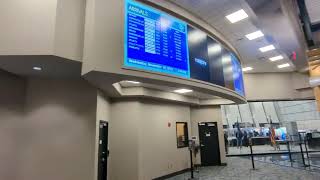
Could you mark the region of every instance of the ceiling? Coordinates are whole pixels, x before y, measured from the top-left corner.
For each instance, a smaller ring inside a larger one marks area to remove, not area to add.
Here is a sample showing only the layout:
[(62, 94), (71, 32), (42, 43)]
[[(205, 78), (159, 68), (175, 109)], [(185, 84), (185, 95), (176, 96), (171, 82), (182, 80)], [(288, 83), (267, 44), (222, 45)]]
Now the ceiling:
[(306, 5), (310, 19), (310, 20), (312, 24), (316, 24), (320, 23), (320, 0), (305, 0)]
[[(8, 72), (18, 75), (26, 77), (37, 77), (58, 78), (81, 78), (81, 62), (70, 60), (56, 56), (48, 55), (12, 55), (10, 56), (0, 56), (0, 68)], [(40, 71), (34, 70), (33, 67), (39, 67), (43, 69)]]
[[(291, 29), (295, 29), (290, 22), (290, 19), (282, 11), (280, 1), (276, 0), (205, 0), (167, 0), (177, 5), (194, 14), (222, 33), (235, 47), (239, 51), (244, 68), (248, 66), (255, 68), (249, 73), (276, 72), (290, 72), (305, 66), (307, 62), (304, 53), (304, 48), (297, 39), (297, 34)], [(244, 9), (249, 16), (250, 17), (241, 21), (232, 24), (224, 17), (240, 9)], [(244, 36), (257, 30), (261, 30), (266, 36), (250, 41)], [(301, 52), (301, 61), (303, 64), (298, 64), (290, 59), (292, 52), (298, 50)], [(277, 48), (275, 50), (264, 53), (259, 52), (259, 48), (271, 44), (272, 44)], [(285, 59), (275, 62), (271, 62), (269, 58), (277, 55), (282, 55)], [(278, 64), (289, 63), (291, 66), (287, 68), (280, 69), (276, 68)]]

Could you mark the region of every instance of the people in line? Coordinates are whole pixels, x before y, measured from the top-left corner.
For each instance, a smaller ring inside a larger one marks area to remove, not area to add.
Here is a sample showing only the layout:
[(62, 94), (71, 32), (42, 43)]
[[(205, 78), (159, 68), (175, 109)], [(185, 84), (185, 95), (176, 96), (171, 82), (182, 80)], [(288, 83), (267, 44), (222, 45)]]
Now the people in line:
[[(233, 129), (225, 130), (224, 132), (225, 150), (228, 155), (229, 151), (228, 145), (237, 147), (237, 149), (242, 149), (243, 146), (248, 147), (249, 147), (250, 143), (252, 142), (252, 138), (259, 137), (269, 137), (271, 141), (270, 143), (275, 149), (276, 150), (280, 150), (280, 146), (278, 142), (276, 142), (282, 140), (276, 135), (275, 130), (275, 129), (262, 127), (260, 131), (258, 131), (252, 128), (241, 128), (236, 124), (234, 128)], [(275, 142), (277, 143), (273, 143), (273, 141)], [(285, 133), (284, 136), (286, 135)], [(288, 138), (283, 138), (286, 139)]]

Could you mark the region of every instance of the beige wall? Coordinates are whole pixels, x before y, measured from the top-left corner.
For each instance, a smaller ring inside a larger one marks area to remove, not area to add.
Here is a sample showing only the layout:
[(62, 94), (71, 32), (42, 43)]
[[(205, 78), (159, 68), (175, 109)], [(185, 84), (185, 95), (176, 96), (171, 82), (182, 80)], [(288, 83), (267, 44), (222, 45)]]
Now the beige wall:
[(57, 4), (57, 0), (29, 0), (25, 1), (21, 0), (1, 0), (0, 13), (1, 31), (0, 36), (0, 55), (39, 55), (52, 54), (53, 52), (54, 33), (55, 21), (56, 10)]
[(21, 137), (20, 130), (23, 126), (21, 123), (23, 122), (22, 119), (23, 107), (24, 101), (25, 85), (24, 79), (20, 78), (8, 73), (4, 72), (0, 69), (0, 141), (1, 145), (0, 152), (0, 179), (7, 180), (13, 180), (18, 179), (18, 175), (17, 171), (20, 167), (19, 161), (20, 151), (21, 146), (18, 144), (22, 142), (18, 139)]
[[(164, 103), (153, 101), (142, 101), (141, 104), (139, 128), (139, 180), (148, 180), (166, 175), (175, 172), (189, 168), (189, 152), (187, 147), (183, 148), (177, 148), (176, 129), (176, 122), (188, 122), (189, 137), (191, 133), (190, 116), (190, 107), (188, 106), (176, 104)], [(168, 127), (168, 123), (171, 123), (171, 127)]]
[[(18, 179), (31, 180), (46, 179), (53, 180), (60, 179), (65, 180), (74, 179), (85, 180), (97, 178), (98, 144), (98, 126), (99, 120), (109, 120), (109, 146), (110, 150), (109, 167), (109, 179), (116, 180), (147, 180), (185, 169), (189, 167), (189, 155), (188, 148), (177, 148), (176, 135), (176, 122), (188, 122), (189, 136), (197, 134), (196, 122), (205, 120), (212, 121), (219, 121), (221, 115), (217, 108), (191, 108), (187, 105), (152, 100), (134, 99), (124, 99), (110, 100), (99, 91), (92, 87), (82, 80), (60, 80), (33, 78), (23, 79), (1, 71), (0, 77), (2, 82), (0, 92), (1, 99), (0, 104), (0, 137), (2, 145), (0, 152), (0, 179)], [(170, 128), (167, 123), (171, 123)]]
[(104, 95), (104, 93), (99, 90), (97, 92), (97, 117), (97, 121), (102, 120), (106, 121), (110, 121), (111, 112), (110, 111), (110, 101), (108, 97)]
[[(95, 70), (105, 72), (118, 72), (122, 66), (124, 50), (124, 43), (123, 39), (124, 33), (124, 10), (124, 0), (110, 0), (106, 1), (96, 0), (87, 0), (86, 14), (84, 50), (83, 65), (83, 74), (84, 74), (92, 70)], [(105, 7), (113, 7), (107, 9), (107, 11)]]
[(27, 84), (25, 114), (26, 118), (24, 123), (25, 129), (22, 147), (24, 150), (21, 157), (21, 162), (22, 170), (20, 179), (29, 180), (46, 179), (50, 180), (63, 179), (74, 179), (85, 180), (92, 179), (94, 172), (93, 164), (94, 160), (95, 125), (96, 115), (96, 90), (90, 86), (84, 81), (66, 81), (42, 79), (29, 79)]
[(111, 118), (109, 132), (110, 162), (110, 180), (138, 180), (139, 176), (139, 163), (138, 150), (139, 146), (138, 141), (139, 136), (138, 131), (139, 131), (140, 111), (140, 103), (137, 101), (120, 101), (116, 102), (113, 102), (111, 108)]
[(82, 57), (84, 37), (85, 11), (86, 0), (26, 0), (2, 0), (0, 8), (0, 20), (1, 24), (0, 45), (0, 55), (56, 55), (73, 60), (82, 61)]
[[(226, 158), (224, 142), (223, 125), (222, 116), (220, 106), (207, 106), (203, 107), (192, 107), (191, 110), (191, 120), (192, 124), (191, 128), (192, 132), (192, 136), (197, 136), (197, 143), (199, 143), (199, 138), (198, 123), (201, 122), (217, 122), (218, 128), (219, 143), (221, 164), (222, 163), (226, 163)], [(201, 153), (199, 153), (199, 154), (196, 158), (196, 159), (195, 163), (200, 164), (201, 164)]]
[(82, 61), (83, 48), (84, 38), (85, 14), (86, 0), (58, 0), (56, 16), (55, 32), (54, 53), (55, 55), (69, 59), (75, 60)]
[(308, 90), (309, 85), (308, 84), (308, 75), (295, 73), (253, 73), (251, 74), (245, 74), (244, 77), (245, 92), (246, 94), (247, 100), (266, 100), (289, 99), (295, 99), (308, 98), (313, 97), (312, 91)]
[(96, 90), (82, 80), (61, 80), (39, 79), (32, 78), (26, 80), (10, 75), (1, 73), (0, 76), (0, 137), (1, 142), (0, 155), (0, 179), (12, 180), (16, 179), (31, 180), (55, 180), (59, 179), (64, 180), (75, 179), (84, 180), (93, 179), (94, 173), (94, 150), (96, 117), (97, 95)]
[[(112, 180), (147, 180), (163, 176), (175, 172), (189, 168), (190, 161), (188, 148), (177, 148), (176, 135), (176, 122), (187, 122), (189, 127), (189, 138), (193, 135), (198, 136), (198, 128), (197, 123), (205, 121), (218, 122), (221, 157), (222, 163), (226, 163), (224, 148), (221, 111), (219, 106), (202, 107), (196, 108), (185, 105), (164, 102), (160, 101), (136, 99), (128, 100), (123, 99), (112, 102), (111, 110), (110, 133), (110, 175)], [(199, 155), (196, 163), (200, 163)], [(168, 123), (172, 123), (169, 128)]]
[[(112, 180), (148, 180), (165, 175), (188, 168), (189, 164), (188, 148), (177, 148), (175, 123), (179, 121), (184, 122), (188, 122), (190, 134), (190, 110), (189, 106), (164, 103), (152, 101), (123, 100), (112, 103), (112, 112), (110, 126), (110, 174)], [(172, 127), (167, 127), (170, 121)]]

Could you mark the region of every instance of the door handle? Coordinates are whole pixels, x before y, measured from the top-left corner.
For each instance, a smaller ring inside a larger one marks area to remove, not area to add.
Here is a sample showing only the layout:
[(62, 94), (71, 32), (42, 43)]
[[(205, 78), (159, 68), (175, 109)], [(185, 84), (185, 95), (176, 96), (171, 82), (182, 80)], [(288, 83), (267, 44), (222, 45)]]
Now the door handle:
[(202, 144), (200, 146), (202, 147), (206, 146)]

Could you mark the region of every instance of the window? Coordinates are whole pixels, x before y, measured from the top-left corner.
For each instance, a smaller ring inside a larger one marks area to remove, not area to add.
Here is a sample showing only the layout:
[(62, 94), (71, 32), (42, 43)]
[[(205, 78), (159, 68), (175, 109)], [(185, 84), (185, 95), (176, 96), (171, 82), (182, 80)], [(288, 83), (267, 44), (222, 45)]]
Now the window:
[(188, 134), (188, 127), (187, 122), (176, 122), (176, 130), (177, 144), (177, 148), (189, 147), (188, 146), (188, 139), (189, 141)]

